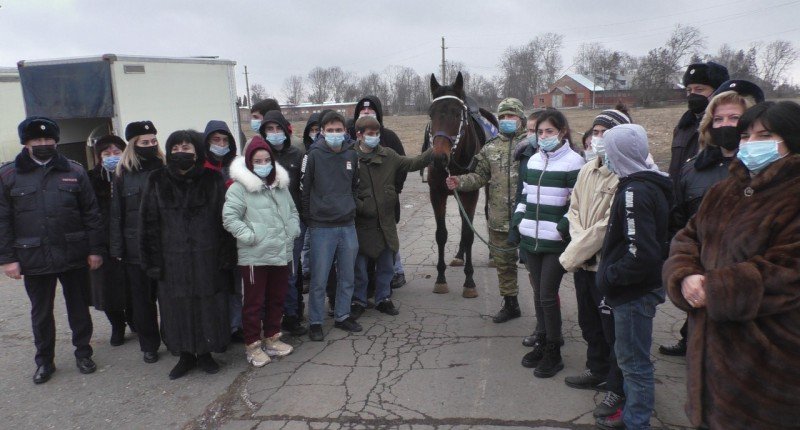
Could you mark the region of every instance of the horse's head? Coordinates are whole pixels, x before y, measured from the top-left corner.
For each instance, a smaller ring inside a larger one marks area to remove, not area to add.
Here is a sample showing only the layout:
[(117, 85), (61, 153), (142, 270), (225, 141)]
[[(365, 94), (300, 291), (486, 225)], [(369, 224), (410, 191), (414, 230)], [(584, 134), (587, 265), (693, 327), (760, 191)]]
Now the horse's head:
[(459, 72), (453, 85), (440, 85), (435, 76), (431, 74), (431, 92), (433, 100), (429, 110), (430, 123), (429, 128), (429, 139), (434, 152), (434, 159), (446, 165), (460, 142), (464, 138), (469, 122), (467, 107), (465, 103), (465, 95), (463, 87), (463, 75)]

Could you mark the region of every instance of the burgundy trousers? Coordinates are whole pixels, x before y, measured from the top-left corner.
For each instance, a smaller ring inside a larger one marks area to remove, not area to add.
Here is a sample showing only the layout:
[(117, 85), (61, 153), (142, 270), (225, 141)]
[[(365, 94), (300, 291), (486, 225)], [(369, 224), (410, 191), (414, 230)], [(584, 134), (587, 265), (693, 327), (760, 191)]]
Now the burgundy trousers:
[(244, 289), (242, 315), (244, 338), (248, 345), (260, 340), (263, 328), (264, 337), (270, 337), (280, 332), (280, 326), (285, 298), (287, 293), (289, 273), (290, 267), (286, 266), (240, 266)]

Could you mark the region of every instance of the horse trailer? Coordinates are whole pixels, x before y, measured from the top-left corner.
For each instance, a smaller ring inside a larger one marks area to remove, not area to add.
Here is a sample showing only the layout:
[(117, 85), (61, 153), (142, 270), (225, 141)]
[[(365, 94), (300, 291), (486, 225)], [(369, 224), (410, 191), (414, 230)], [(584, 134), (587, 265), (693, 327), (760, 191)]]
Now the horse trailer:
[(25, 113), (19, 75), (17, 69), (12, 67), (0, 67), (0, 162), (13, 160), (20, 150), (20, 146), (17, 131), (17, 126), (25, 117)]
[(222, 120), (227, 122), (236, 135), (240, 129), (234, 69), (236, 62), (210, 57), (168, 58), (164, 57), (123, 56), (108, 54), (102, 56), (35, 61), (19, 61), (18, 67), (26, 116), (46, 116), (56, 121), (61, 129), (59, 152), (89, 168), (95, 163), (90, 150), (94, 139), (107, 134), (114, 134), (124, 138), (125, 126), (132, 121), (152, 120), (163, 145), (169, 133), (182, 129), (194, 129), (202, 132), (208, 120)]

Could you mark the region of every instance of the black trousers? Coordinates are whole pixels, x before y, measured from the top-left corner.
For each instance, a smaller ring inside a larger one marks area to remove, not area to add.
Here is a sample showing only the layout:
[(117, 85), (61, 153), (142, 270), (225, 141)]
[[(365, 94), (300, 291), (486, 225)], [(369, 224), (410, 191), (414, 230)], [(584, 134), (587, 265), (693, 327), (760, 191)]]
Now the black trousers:
[(69, 325), (72, 332), (72, 342), (75, 347), (75, 358), (91, 357), (93, 353), (90, 343), (93, 327), (89, 308), (91, 297), (88, 268), (81, 268), (59, 273), (40, 275), (24, 275), (24, 286), (31, 302), (31, 316), (34, 340), (36, 348), (35, 362), (38, 366), (54, 362), (56, 330), (54, 315), (54, 304), (57, 280), (61, 283), (66, 305)]
[(146, 276), (144, 272), (138, 264), (125, 264), (125, 272), (131, 292), (131, 303), (133, 322), (137, 332), (141, 351), (146, 352), (154, 352), (158, 350), (161, 344), (156, 303), (156, 295), (157, 283)]
[(596, 286), (596, 272), (579, 270), (574, 275), (574, 282), (576, 289), (576, 296), (578, 307), (578, 319), (583, 338), (587, 343), (587, 354), (586, 367), (596, 375), (606, 375), (607, 379), (606, 389), (620, 395), (624, 395), (622, 373), (617, 364), (614, 348), (615, 337), (614, 318), (613, 312), (610, 307), (600, 308), (603, 296)]
[(558, 260), (559, 254), (553, 253), (532, 253), (526, 251), (526, 266), (530, 274), (530, 278), (534, 292), (534, 304), (536, 315), (536, 328), (534, 334), (539, 335), (545, 334), (547, 342), (561, 343), (562, 339), (562, 318), (558, 293), (561, 281), (565, 271)]

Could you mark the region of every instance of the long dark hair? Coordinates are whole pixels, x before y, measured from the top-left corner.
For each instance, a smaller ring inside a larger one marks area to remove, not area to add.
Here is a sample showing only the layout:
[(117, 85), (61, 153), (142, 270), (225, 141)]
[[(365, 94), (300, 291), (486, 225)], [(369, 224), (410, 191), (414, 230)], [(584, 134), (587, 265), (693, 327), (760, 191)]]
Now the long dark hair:
[(549, 121), (561, 132), (565, 132), (561, 142), (568, 141), (572, 142), (569, 125), (566, 116), (556, 109), (548, 108), (540, 114), (536, 120), (535, 127), (536, 132), (538, 136), (539, 125), (545, 121)]
[(782, 101), (780, 102), (763, 102), (756, 105), (747, 110), (739, 120), (737, 127), (740, 133), (747, 131), (755, 122), (760, 121), (764, 128), (775, 134), (783, 138), (785, 144), (791, 153), (800, 153), (800, 104), (790, 101)]

